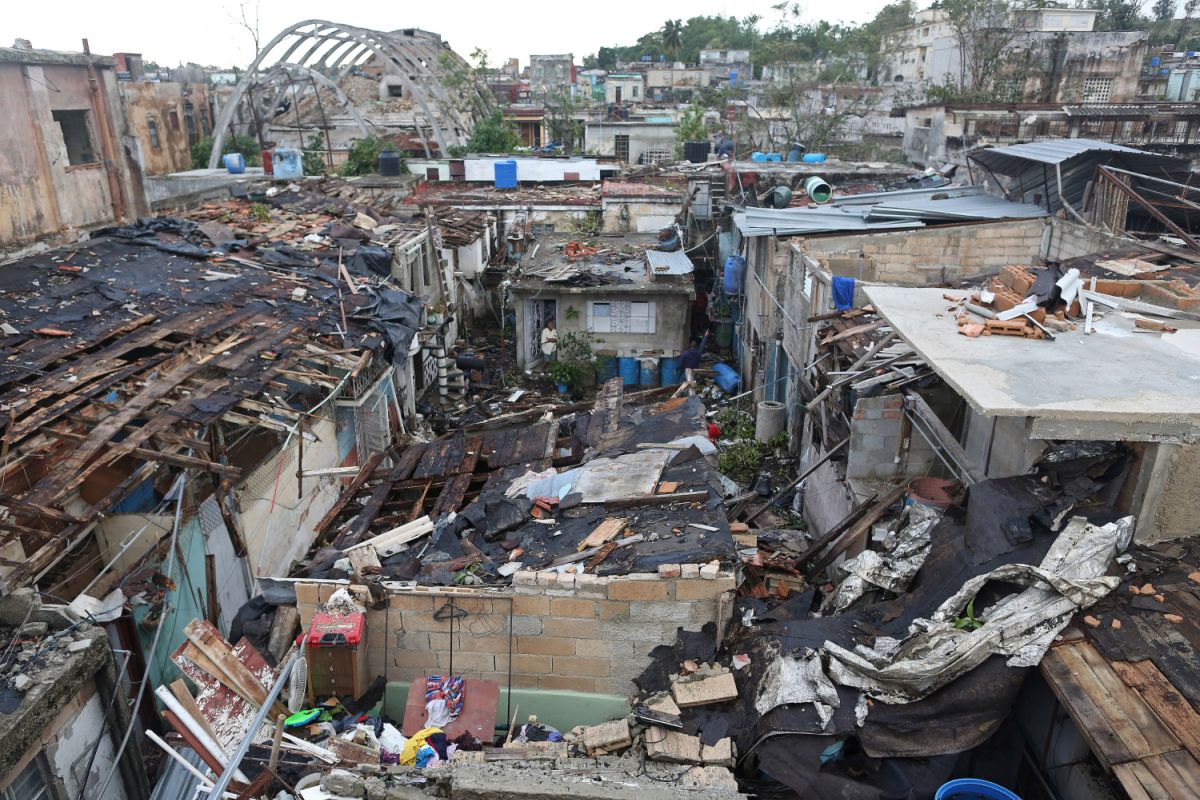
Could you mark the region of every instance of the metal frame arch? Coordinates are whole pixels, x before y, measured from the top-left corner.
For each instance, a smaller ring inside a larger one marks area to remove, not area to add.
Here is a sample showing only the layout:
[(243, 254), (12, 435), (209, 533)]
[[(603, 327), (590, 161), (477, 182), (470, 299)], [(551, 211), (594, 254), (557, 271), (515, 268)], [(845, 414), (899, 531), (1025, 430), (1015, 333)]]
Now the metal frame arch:
[[(416, 102), (425, 118), (425, 124), (414, 115), (417, 132), (428, 155), (429, 143), (424, 128), (428, 127), (442, 152), (448, 152), (446, 132), (428, 103), (430, 99), (441, 102), (444, 118), (455, 126), (452, 137), (456, 142), (461, 141), (460, 131), (469, 127), (451, 101), (442, 80), (438, 64), (436, 41), (414, 36), (415, 41), (402, 40), (394, 34), (316, 19), (310, 19), (293, 24), (276, 35), (257, 53), (219, 113), (214, 129), (214, 141), (208, 168), (216, 168), (230, 126), (237, 109), (255, 82), (261, 79), (260, 71), (264, 62), (284, 43), (289, 43), (267, 74), (281, 68), (299, 69), (333, 91), (366, 134), (371, 130), (358, 109), (328, 77), (304, 63), (318, 54), (324, 44), (334, 43), (321, 54), (319, 65), (326, 65), (330, 57), (339, 52), (334, 69), (345, 63), (343, 75), (373, 53), (395, 67), (400, 81)], [(287, 62), (307, 41), (312, 43), (299, 63)], [(467, 63), (443, 42), (445, 49), (462, 64)], [(478, 86), (470, 86), (468, 92), (482, 98)], [(413, 78), (422, 79), (420, 87)]]

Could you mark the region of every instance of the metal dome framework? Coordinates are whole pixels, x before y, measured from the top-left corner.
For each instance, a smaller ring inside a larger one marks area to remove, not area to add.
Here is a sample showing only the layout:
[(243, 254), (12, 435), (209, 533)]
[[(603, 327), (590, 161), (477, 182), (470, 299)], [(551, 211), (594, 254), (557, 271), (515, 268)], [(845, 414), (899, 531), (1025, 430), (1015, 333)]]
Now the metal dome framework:
[[(317, 92), (317, 84), (332, 91), (339, 104), (345, 107), (365, 134), (371, 127), (355, 104), (341, 90), (337, 84), (350, 73), (377, 58), (393, 69), (385, 75), (398, 78), (405, 92), (414, 100), (415, 128), (427, 156), (433, 155), (432, 144), (445, 155), (451, 145), (464, 143), (477, 114), (488, 105), (486, 97), (472, 78), (453, 92), (445, 81), (456, 71), (459, 77), (469, 75), (470, 66), (437, 35), (417, 28), (385, 32), (321, 20), (305, 20), (286, 28), (263, 46), (236, 85), (227, 102), (223, 104), (214, 129), (214, 141), (208, 168), (217, 168), (225, 139), (240, 104), (255, 87), (301, 76), (313, 83), (310, 91)], [(288, 86), (279, 84), (268, 108), (275, 108)]]

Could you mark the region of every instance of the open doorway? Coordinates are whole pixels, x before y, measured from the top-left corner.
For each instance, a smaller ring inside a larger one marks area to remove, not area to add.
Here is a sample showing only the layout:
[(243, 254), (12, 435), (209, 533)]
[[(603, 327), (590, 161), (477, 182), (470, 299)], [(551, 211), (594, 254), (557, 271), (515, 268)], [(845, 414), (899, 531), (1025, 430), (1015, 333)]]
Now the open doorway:
[(534, 368), (543, 361), (540, 338), (546, 321), (557, 317), (556, 300), (550, 300), (539, 298), (525, 300), (525, 323), (524, 340), (526, 344), (526, 362), (527, 368)]

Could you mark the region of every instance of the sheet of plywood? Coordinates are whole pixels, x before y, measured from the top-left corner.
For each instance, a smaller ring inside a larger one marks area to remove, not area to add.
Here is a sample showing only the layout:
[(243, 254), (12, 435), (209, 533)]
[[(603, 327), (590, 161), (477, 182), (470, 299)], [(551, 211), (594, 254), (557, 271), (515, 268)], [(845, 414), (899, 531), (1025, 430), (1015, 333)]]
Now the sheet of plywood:
[(572, 472), (574, 483), (572, 491), (581, 493), (583, 503), (603, 503), (613, 500), (653, 494), (655, 487), (668, 460), (674, 453), (664, 450), (648, 450), (611, 458), (598, 458)]

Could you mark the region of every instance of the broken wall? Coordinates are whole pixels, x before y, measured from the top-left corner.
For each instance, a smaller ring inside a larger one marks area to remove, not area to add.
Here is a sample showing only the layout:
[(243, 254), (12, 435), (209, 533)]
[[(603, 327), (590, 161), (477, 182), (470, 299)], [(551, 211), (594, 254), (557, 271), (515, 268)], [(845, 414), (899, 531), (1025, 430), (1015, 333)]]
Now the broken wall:
[[(234, 491), (239, 511), (238, 519), (247, 549), (249, 564), (253, 575), (277, 576), (290, 574), (292, 564), (306, 555), (314, 539), (314, 527), (338, 499), (342, 488), (337, 478), (303, 478), (303, 492), (298, 482), (297, 471), (300, 460), (298, 433), (283, 450), (275, 452), (254, 470), (245, 475)], [(303, 470), (314, 470), (344, 466), (339, 457), (337, 429), (333, 421), (326, 417), (305, 424), (306, 437), (303, 446)], [(365, 463), (370, 454), (358, 452), (356, 463)]]
[[(105, 708), (93, 682), (89, 682), (75, 693), (48, 724), (34, 743), (7, 773), (0, 778), (0, 796), (8, 797), (9, 785), (13, 784), (32, 761), (44, 752), (50, 770), (67, 797), (93, 797), (107, 778), (115, 763), (115, 750), (105, 717)], [(109, 785), (105, 799), (124, 800), (128, 797), (119, 773)], [(86, 773), (93, 746), (97, 749), (90, 771)], [(85, 796), (80, 790), (86, 785), (88, 791)]]
[(191, 142), (187, 128), (189, 105), (196, 141), (211, 133), (209, 88), (207, 84), (148, 81), (119, 81), (118, 86), (125, 114), (131, 133), (138, 141), (140, 165), (146, 175), (160, 175), (192, 169), (190, 146)]
[(603, 233), (654, 233), (672, 225), (682, 208), (682, 202), (669, 202), (617, 198), (603, 200)]
[(914, 430), (904, 413), (904, 397), (898, 393), (873, 397), (859, 397), (856, 403), (850, 429), (850, 441), (846, 472), (847, 479), (886, 480), (921, 477), (930, 474), (940, 462), (923, 435)]
[[(146, 210), (139, 175), (134, 176), (135, 165), (125, 157), (120, 138), (126, 129), (110, 59), (95, 58), (97, 83), (93, 94), (86, 65), (88, 56), (40, 51), (27, 55), (5, 48), (0, 55), (0, 95), (6, 112), (0, 116), (0, 140), (6, 144), (0, 159), (0, 246), (27, 244), (43, 237), (113, 222), (122, 209), (128, 217)], [(78, 112), (84, 115), (79, 129), (86, 131), (86, 146), (76, 145), (76, 163), (71, 163), (62, 127), (54, 112)], [(103, 136), (110, 132), (104, 117), (111, 119), (116, 159), (106, 161)]]
[[(507, 685), (511, 665), (513, 687), (628, 695), (635, 691), (632, 680), (650, 664), (650, 651), (659, 645), (674, 642), (678, 627), (693, 632), (720, 618), (725, 594), (731, 603), (735, 580), (730, 573), (702, 579), (697, 565), (683, 565), (680, 578), (664, 578), (651, 573), (609, 577), (525, 571), (514, 574), (512, 589), (489, 589), (421, 587), (391, 592), (385, 609), (367, 611), (368, 665), (370, 675), (384, 674), (388, 680), (406, 682), (426, 675), (450, 672), (453, 642), (453, 673), (492, 681)], [(307, 625), (319, 603), (339, 587), (332, 583), (300, 583), (295, 587), (302, 624)], [(449, 602), (467, 615), (453, 621), (434, 617)]]
[(1007, 265), (1037, 263), (1041, 258), (1046, 222), (1041, 219), (1031, 219), (853, 235), (807, 237), (804, 241), (804, 251), (819, 260), (833, 274), (863, 281), (887, 283), (903, 286), (926, 286), (954, 281), (988, 272), (994, 272)]

